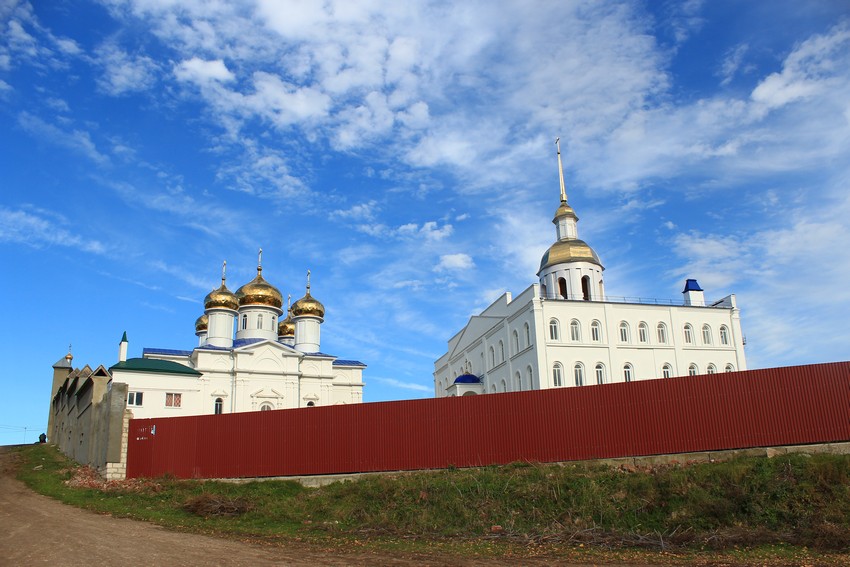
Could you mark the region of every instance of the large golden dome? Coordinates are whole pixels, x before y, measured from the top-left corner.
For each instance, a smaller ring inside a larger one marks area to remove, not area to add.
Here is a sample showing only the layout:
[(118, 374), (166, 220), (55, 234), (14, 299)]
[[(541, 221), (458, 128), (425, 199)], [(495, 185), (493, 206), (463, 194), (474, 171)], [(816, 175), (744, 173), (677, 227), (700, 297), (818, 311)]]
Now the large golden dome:
[(282, 305), (282, 296), (279, 290), (267, 282), (261, 275), (262, 268), (258, 266), (258, 273), (255, 279), (239, 288), (236, 293), (239, 306), (254, 305), (262, 305), (271, 306), (279, 309)]
[(323, 318), (325, 313), (325, 308), (321, 303), (310, 295), (310, 292), (308, 288), (306, 295), (294, 303), (291, 308), (292, 315), (296, 317), (305, 315)]
[(590, 246), (580, 239), (568, 239), (556, 242), (545, 252), (541, 260), (539, 272), (550, 266), (563, 263), (578, 262), (587, 262), (599, 265), (603, 267), (596, 253)]
[(278, 337), (293, 337), (295, 333), (295, 326), (290, 314), (287, 314), (287, 317), (279, 322), (278, 327)]
[(195, 324), (195, 328), (196, 332), (207, 331), (208, 329), (209, 319), (207, 314), (203, 314), (196, 320)]

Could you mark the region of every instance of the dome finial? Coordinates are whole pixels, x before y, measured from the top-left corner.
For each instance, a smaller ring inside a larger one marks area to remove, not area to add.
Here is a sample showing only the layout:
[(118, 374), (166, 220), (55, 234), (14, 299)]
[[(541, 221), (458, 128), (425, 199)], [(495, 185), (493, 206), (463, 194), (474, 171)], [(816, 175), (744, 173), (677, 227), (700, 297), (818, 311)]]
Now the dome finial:
[(287, 303), (287, 312), (291, 311), (291, 294), (288, 294)]
[(68, 353), (65, 357), (66, 360), (70, 362), (73, 358), (72, 352), (72, 346), (70, 343), (68, 349)]
[(259, 276), (262, 272), (262, 249), (260, 246), (258, 254), (258, 266), (257, 271), (258, 269), (258, 274)]
[(555, 141), (557, 148), (558, 165), (560, 185), (560, 199), (562, 203), (566, 203), (567, 201), (563, 171), (561, 156), (560, 145), (560, 139), (558, 136)]
[(307, 271), (306, 292), (308, 296), (310, 293), (310, 280), (311, 272), (309, 268)]
[(223, 261), (222, 270), (222, 274), (221, 278), (222, 282), (222, 285), (225, 285), (226, 279), (226, 260)]

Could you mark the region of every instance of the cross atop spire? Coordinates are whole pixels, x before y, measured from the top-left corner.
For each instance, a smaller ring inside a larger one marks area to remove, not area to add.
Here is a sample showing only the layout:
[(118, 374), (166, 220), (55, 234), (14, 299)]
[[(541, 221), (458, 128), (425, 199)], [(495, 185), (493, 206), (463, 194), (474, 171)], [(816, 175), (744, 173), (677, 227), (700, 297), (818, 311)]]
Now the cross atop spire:
[(308, 296), (310, 293), (310, 280), (311, 272), (308, 268), (307, 273), (307, 277), (306, 290)]
[(562, 203), (566, 203), (567, 201), (563, 171), (561, 156), (560, 145), (560, 138), (556, 137), (555, 143), (557, 148), (558, 168), (559, 172), (560, 190), (560, 199)]
[(260, 246), (258, 254), (258, 275), (261, 275), (262, 271), (262, 249)]
[(222, 273), (221, 278), (223, 287), (225, 285), (226, 277), (226, 260), (223, 261), (222, 269)]

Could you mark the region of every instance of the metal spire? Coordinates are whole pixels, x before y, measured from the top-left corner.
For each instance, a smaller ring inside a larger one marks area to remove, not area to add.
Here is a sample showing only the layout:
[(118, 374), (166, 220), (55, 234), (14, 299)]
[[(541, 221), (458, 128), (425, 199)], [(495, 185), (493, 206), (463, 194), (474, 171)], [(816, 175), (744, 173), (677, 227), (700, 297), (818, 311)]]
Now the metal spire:
[(307, 279), (306, 290), (308, 296), (310, 293), (310, 280), (311, 272), (308, 268), (307, 273)]
[(226, 285), (225, 284), (226, 278), (226, 260), (223, 261), (222, 270), (222, 276), (221, 274), (222, 286)]
[(557, 148), (558, 165), (560, 185), (560, 199), (562, 203), (566, 203), (567, 201), (563, 171), (561, 156), (560, 145), (560, 138), (558, 137), (555, 141)]
[(261, 275), (262, 271), (262, 248), (259, 248), (258, 257), (258, 275)]

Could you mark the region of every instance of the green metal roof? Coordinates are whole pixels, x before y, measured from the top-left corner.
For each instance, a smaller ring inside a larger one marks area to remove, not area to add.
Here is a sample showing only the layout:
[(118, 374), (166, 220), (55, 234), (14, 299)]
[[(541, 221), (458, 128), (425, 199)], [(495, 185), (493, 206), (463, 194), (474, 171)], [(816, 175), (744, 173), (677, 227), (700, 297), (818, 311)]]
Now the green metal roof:
[(110, 372), (117, 370), (121, 370), (141, 372), (156, 373), (179, 374), (195, 376), (200, 376), (203, 374), (196, 370), (175, 362), (155, 359), (141, 358), (132, 358), (123, 362), (119, 362), (109, 368)]

